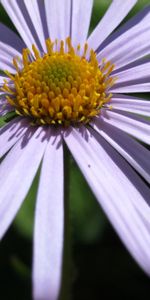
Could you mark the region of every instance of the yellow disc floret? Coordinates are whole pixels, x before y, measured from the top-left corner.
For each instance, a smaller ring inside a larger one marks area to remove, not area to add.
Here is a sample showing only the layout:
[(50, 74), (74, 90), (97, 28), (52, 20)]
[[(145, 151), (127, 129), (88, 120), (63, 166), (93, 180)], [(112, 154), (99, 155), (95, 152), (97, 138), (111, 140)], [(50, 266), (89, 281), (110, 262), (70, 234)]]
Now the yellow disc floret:
[(13, 88), (10, 88), (7, 82), (4, 83), (3, 90), (10, 94), (7, 98), (10, 104), (14, 106), (17, 113), (21, 115), (30, 116), (36, 124), (61, 124), (66, 125), (84, 122), (85, 123), (89, 122), (91, 118), (99, 114), (102, 106), (110, 100), (111, 96), (108, 92), (108, 89), (114, 84), (114, 78), (110, 77), (110, 75), (114, 67), (110, 62), (105, 62), (104, 59), (100, 67), (96, 58), (96, 55), (92, 49), (89, 54), (89, 59), (86, 58), (88, 49), (87, 43), (85, 44), (83, 53), (80, 55), (81, 50), (79, 45), (75, 50), (72, 45), (70, 38), (67, 38), (64, 45), (64, 41), (52, 43), (49, 38), (46, 42), (47, 53), (41, 55), (35, 46), (32, 47), (34, 55), (34, 60), (29, 50), (30, 49), (23, 49), (23, 67), (20, 68), (16, 59), (12, 60), (16, 69), (16, 74), (12, 75), (7, 72), (13, 84)]

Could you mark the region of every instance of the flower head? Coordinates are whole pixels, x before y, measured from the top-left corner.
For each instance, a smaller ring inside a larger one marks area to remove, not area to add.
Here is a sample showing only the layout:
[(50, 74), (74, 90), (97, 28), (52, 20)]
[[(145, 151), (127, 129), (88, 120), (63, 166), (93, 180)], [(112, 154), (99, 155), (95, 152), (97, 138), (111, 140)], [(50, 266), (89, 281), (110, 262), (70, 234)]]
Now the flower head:
[(0, 169), (0, 234), (2, 238), (21, 205), (30, 187), (41, 162), (41, 170), (35, 214), (33, 266), (33, 279), (34, 299), (51, 300), (58, 299), (61, 280), (64, 222), (64, 213), (63, 186), (64, 182), (63, 167), (63, 144), (65, 143), (76, 161), (101, 206), (130, 253), (145, 272), (150, 275), (150, 234), (149, 230), (150, 214), (150, 191), (146, 183), (150, 183), (150, 153), (140, 142), (150, 145), (150, 122), (141, 117), (150, 115), (150, 102), (136, 97), (130, 96), (129, 93), (150, 92), (150, 61), (144, 57), (150, 54), (150, 42), (147, 37), (150, 32), (149, 24), (150, 20), (150, 7), (146, 8), (113, 33), (113, 32), (132, 8), (137, 0), (114, 0), (105, 15), (89, 37), (88, 33), (93, 0), (62, 0), (60, 5), (60, 0), (30, 1), (12, 1), (2, 0), (1, 2), (17, 29), (22, 39), (0, 23), (1, 40), (0, 45), (0, 67), (5, 73), (0, 78), (1, 91), (0, 116), (4, 115), (10, 111), (15, 111), (18, 115), (0, 130), (0, 156), (7, 154), (2, 161)]
[[(108, 90), (113, 84), (116, 79), (109, 76), (114, 67), (110, 62), (104, 63), (104, 61), (100, 67), (99, 65), (96, 56), (93, 50), (90, 50), (90, 56), (88, 60), (86, 58), (86, 53), (89, 46), (85, 43), (83, 55), (79, 55), (80, 45), (77, 46), (77, 49), (74, 49), (71, 43), (69, 36), (66, 40), (66, 47), (64, 47), (64, 41), (52, 43), (49, 38), (46, 40), (47, 52), (42, 57), (34, 44), (32, 47), (34, 55), (34, 59), (31, 59), (31, 53), (29, 49), (23, 49), (23, 54), (22, 56), (23, 66), (20, 71), (16, 58), (13, 59), (13, 63), (17, 73), (14, 76), (7, 71), (5, 72), (11, 80), (12, 88), (9, 87), (10, 83), (5, 80), (2, 90), (3, 91), (10, 94), (7, 98), (8, 102), (14, 107), (19, 115), (31, 117), (36, 124), (54, 124), (67, 125), (79, 123), (87, 123), (95, 116), (100, 114), (100, 110), (103, 105), (110, 101), (111, 94), (108, 94)], [(64, 50), (68, 47), (67, 51)]]

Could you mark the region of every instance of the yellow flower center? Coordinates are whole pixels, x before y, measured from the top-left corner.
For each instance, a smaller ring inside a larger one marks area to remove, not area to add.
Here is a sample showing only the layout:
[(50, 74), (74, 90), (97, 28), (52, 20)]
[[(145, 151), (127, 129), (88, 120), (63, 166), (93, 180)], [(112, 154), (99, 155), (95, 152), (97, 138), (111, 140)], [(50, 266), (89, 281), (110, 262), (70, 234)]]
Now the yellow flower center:
[(2, 89), (11, 95), (6, 97), (10, 104), (14, 106), (17, 113), (26, 116), (30, 116), (36, 124), (59, 124), (68, 125), (78, 123), (85, 123), (90, 122), (91, 118), (99, 114), (102, 107), (105, 103), (109, 102), (112, 95), (108, 93), (109, 88), (114, 84), (114, 78), (110, 77), (110, 75), (114, 67), (110, 62), (106, 62), (103, 60), (100, 67), (96, 58), (96, 55), (92, 49), (89, 54), (89, 59), (86, 59), (89, 45), (85, 44), (83, 53), (80, 55), (81, 50), (79, 45), (75, 50), (72, 45), (70, 38), (67, 38), (64, 44), (64, 41), (52, 43), (50, 39), (46, 40), (47, 53), (41, 55), (33, 44), (34, 60), (29, 50), (30, 49), (23, 49), (23, 67), (21, 70), (18, 65), (17, 59), (12, 60), (16, 70), (16, 74), (12, 75), (6, 71), (7, 74), (11, 79), (14, 84), (14, 88), (10, 88), (8, 82), (5, 82)]

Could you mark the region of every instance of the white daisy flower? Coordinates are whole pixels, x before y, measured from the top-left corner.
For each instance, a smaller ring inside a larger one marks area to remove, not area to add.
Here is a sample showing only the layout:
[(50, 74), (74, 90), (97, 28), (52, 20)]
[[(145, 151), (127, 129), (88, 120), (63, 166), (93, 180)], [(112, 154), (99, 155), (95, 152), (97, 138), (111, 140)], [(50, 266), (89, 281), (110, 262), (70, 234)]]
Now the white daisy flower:
[(150, 6), (144, 9), (114, 32), (113, 32), (137, 2), (136, 0), (114, 0), (93, 32), (88, 36), (91, 13), (93, 4), (92, 0), (54, 0), (38, 0), (32, 1), (0, 0), (3, 6), (19, 33), (22, 39), (4, 25), (0, 23), (0, 69), (6, 72), (0, 78), (1, 91), (0, 110), (1, 117), (10, 111), (16, 111), (16, 117), (0, 130), (0, 157), (6, 156), (1, 162), (0, 171), (0, 237), (2, 238), (18, 211), (31, 185), (40, 164), (41, 168), (40, 180), (38, 190), (35, 214), (33, 263), (33, 299), (56, 300), (60, 291), (62, 266), (64, 223), (64, 184), (65, 178), (63, 160), (63, 146), (66, 144), (101, 206), (126, 247), (139, 265), (149, 276), (150, 272), (150, 190), (147, 185), (150, 181), (150, 153), (140, 142), (150, 145), (150, 122), (143, 117), (150, 117), (150, 102), (140, 98), (131, 96), (127, 93), (150, 92), (150, 63), (146, 56), (150, 54)]

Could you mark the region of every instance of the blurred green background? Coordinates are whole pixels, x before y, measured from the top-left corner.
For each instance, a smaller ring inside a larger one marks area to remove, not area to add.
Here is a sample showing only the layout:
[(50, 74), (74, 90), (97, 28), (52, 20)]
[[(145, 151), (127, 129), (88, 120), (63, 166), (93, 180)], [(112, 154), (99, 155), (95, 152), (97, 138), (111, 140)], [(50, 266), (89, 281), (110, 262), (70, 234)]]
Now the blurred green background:
[[(150, 283), (148, 278), (139, 268), (132, 259), (122, 244), (103, 213), (76, 165), (70, 156), (70, 170), (71, 174), (70, 183), (70, 217), (72, 241), (72, 253), (74, 264), (72, 293), (72, 300), (81, 300), (118, 299), (149, 299), (150, 289)], [(35, 199), (39, 177), (38, 173), (23, 205), (18, 214), (13, 224), (0, 244), (0, 300), (10, 299), (27, 300), (31, 300), (31, 277), (32, 255), (32, 239)], [(110, 0), (95, 0), (91, 22), (91, 30), (95, 27), (105, 12), (111, 2)], [(150, 0), (139, 0), (126, 19), (130, 17), (146, 5), (150, 4)], [(15, 29), (2, 7), (0, 5), (0, 21), (15, 30)], [(5, 123), (5, 119), (0, 119), (1, 126)]]

